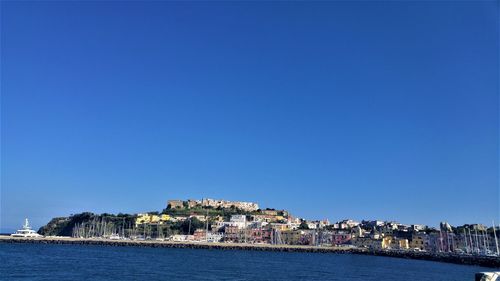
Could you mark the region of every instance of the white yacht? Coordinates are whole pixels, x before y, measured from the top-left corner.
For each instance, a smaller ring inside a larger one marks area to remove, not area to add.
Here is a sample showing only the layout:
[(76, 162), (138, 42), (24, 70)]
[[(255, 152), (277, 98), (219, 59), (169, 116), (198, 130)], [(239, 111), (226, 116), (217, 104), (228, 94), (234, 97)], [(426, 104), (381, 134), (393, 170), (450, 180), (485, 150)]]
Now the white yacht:
[(25, 224), (24, 224), (22, 229), (16, 231), (16, 232), (10, 235), (13, 237), (42, 237), (42, 235), (38, 234), (36, 231), (32, 230), (30, 226), (29, 227), (29, 222), (27, 218), (25, 220)]

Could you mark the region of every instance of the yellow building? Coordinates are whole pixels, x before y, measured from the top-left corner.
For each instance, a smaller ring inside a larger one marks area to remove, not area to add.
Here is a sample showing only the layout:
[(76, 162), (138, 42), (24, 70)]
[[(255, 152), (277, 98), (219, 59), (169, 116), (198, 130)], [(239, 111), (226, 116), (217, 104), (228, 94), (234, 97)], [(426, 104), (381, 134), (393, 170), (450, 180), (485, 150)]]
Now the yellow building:
[(385, 236), (382, 238), (381, 249), (386, 249), (390, 248), (394, 240), (391, 236)]
[(138, 214), (135, 222), (136, 226), (144, 224), (161, 224), (165, 222), (170, 221), (172, 218), (168, 215), (164, 214), (160, 215), (155, 215), (146, 213), (144, 214)]
[(160, 220), (160, 216), (156, 215), (150, 215), (150, 223), (158, 223)]
[(403, 239), (387, 236), (388, 238), (390, 237), (390, 242), (388, 243), (388, 247), (391, 249), (409, 249), (409, 243), (408, 239)]
[(300, 230), (295, 230), (291, 231), (285, 231), (281, 232), (281, 238), (282, 240), (285, 244), (296, 245), (301, 243), (302, 239), (305, 234), (305, 232)]
[(377, 250), (384, 249), (385, 245), (386, 244), (388, 240), (386, 239), (375, 239), (368, 237), (356, 237), (351, 240), (353, 245), (360, 248), (366, 248), (373, 249)]
[(270, 225), (273, 229), (281, 231), (286, 231), (290, 230), (289, 225), (281, 223), (270, 223)]
[(136, 226), (143, 224), (151, 222), (150, 221), (150, 215), (148, 214), (138, 214), (136, 219), (135, 222)]
[(395, 238), (391, 236), (385, 236), (381, 238), (360, 237), (352, 238), (352, 244), (358, 247), (363, 247), (377, 250), (392, 249), (408, 249), (409, 245), (407, 239), (401, 239)]
[(399, 242), (399, 249), (409, 249), (409, 243), (408, 239), (400, 239)]
[(283, 221), (286, 219), (282, 216), (277, 215), (276, 217), (275, 215), (275, 221)]
[(417, 249), (424, 250), (425, 248), (425, 234), (413, 234), (410, 243), (409, 247), (413, 249)]

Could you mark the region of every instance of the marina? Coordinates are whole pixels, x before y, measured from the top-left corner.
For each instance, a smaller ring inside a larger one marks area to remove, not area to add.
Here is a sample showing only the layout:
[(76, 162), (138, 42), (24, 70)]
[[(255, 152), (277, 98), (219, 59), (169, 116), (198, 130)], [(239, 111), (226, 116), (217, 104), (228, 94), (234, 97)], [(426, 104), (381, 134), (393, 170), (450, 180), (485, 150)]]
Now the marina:
[(346, 247), (332, 247), (289, 245), (254, 244), (234, 243), (215, 243), (193, 242), (180, 242), (149, 240), (122, 240), (98, 238), (94, 239), (62, 237), (24, 238), (5, 236), (0, 236), (0, 243), (54, 244), (69, 245), (93, 245), (122, 247), (127, 246), (138, 247), (161, 248), (183, 248), (198, 249), (231, 250), (263, 251), (286, 252), (294, 252), (348, 254), (380, 256), (409, 259), (423, 260), (468, 265), (474, 265), (492, 268), (500, 268), (500, 258), (491, 256), (468, 255), (464, 254), (416, 252), (380, 250), (372, 250), (360, 248)]

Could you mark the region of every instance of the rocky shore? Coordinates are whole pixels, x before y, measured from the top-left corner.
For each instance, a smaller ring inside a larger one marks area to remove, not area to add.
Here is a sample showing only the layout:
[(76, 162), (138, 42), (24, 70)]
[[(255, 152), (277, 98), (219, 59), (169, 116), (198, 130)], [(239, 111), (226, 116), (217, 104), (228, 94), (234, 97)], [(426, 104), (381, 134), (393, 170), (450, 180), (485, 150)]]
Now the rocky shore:
[(29, 243), (52, 244), (94, 245), (111, 246), (129, 246), (144, 247), (167, 248), (217, 249), (218, 250), (242, 250), (265, 251), (292, 252), (327, 253), (348, 254), (357, 254), (423, 260), (452, 263), (467, 265), (474, 265), (493, 268), (500, 268), (500, 257), (493, 257), (451, 254), (445, 253), (440, 254), (423, 252), (399, 251), (381, 251), (347, 247), (328, 247), (285, 245), (253, 244), (219, 243), (187, 242), (153, 241), (151, 240), (145, 241), (119, 240), (99, 239), (88, 239), (61, 237), (27, 238), (21, 238), (6, 236), (0, 236), (0, 243)]

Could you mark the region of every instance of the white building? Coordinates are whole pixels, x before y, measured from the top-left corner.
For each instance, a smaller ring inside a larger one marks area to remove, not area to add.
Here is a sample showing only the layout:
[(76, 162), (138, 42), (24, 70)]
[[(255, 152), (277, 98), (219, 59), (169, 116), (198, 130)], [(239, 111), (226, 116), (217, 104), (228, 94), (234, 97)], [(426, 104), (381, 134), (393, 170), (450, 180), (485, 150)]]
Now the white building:
[(289, 222), (288, 225), (291, 230), (297, 230), (299, 228), (300, 224), (300, 221), (299, 223), (295, 222)]
[(230, 222), (225, 225), (236, 226), (240, 229), (245, 228), (246, 228), (247, 224), (246, 217), (246, 215), (232, 215), (230, 219)]
[(356, 221), (349, 219), (348, 219), (336, 223), (335, 225), (334, 223), (334, 227), (338, 229), (346, 229), (353, 228), (359, 225), (360, 223)]
[(217, 233), (209, 232), (207, 236), (207, 242), (213, 243), (222, 241), (223, 235), (222, 233)]
[(170, 240), (176, 242), (181, 242), (192, 241), (194, 240), (194, 236), (192, 235), (174, 235), (170, 237)]
[(234, 206), (236, 208), (246, 211), (255, 211), (259, 209), (259, 207), (257, 203), (250, 202), (236, 201), (217, 200), (208, 198), (204, 199), (202, 199), (201, 204), (204, 207), (208, 207), (217, 208), (219, 207), (228, 209)]
[(309, 229), (317, 229), (317, 225), (318, 226), (316, 222), (308, 222), (306, 223)]

